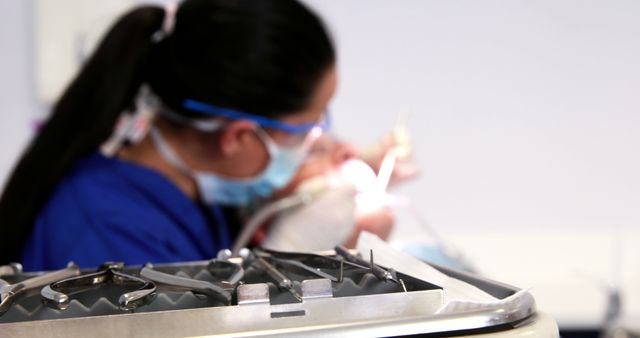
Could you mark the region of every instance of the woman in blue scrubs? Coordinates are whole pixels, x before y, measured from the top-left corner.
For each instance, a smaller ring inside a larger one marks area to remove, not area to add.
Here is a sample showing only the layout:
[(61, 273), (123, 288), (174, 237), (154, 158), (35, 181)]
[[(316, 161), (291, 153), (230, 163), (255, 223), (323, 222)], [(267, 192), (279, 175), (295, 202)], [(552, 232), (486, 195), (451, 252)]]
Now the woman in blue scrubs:
[[(314, 141), (329, 125), (325, 112), (336, 86), (335, 55), (332, 43), (320, 19), (306, 7), (294, 0), (184, 0), (175, 12), (152, 6), (141, 7), (128, 12), (116, 22), (54, 107), (51, 116), (27, 149), (14, 171), (0, 200), (0, 223), (2, 234), (0, 262), (21, 261), (26, 270), (59, 269), (72, 260), (83, 267), (94, 267), (106, 261), (123, 261), (129, 264), (209, 259), (220, 249), (229, 247), (239, 229), (238, 208), (268, 197), (289, 182), (304, 159)], [(140, 141), (130, 142), (108, 156), (99, 150), (111, 136), (121, 115), (141, 111), (154, 113), (150, 130)]]

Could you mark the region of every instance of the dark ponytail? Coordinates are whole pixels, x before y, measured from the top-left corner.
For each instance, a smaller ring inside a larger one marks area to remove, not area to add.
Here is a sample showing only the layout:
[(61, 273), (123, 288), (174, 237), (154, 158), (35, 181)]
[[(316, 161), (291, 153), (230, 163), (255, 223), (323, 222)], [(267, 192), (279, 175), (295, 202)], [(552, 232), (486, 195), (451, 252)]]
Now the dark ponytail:
[(130, 104), (142, 81), (147, 58), (152, 45), (152, 35), (160, 29), (164, 18), (164, 10), (158, 7), (142, 7), (131, 11), (120, 19), (111, 29), (54, 107), (50, 117), (28, 147), (12, 173), (0, 199), (0, 226), (2, 237), (0, 263), (19, 260), (20, 251), (33, 226), (35, 217), (62, 176), (67, 172), (77, 159), (94, 151), (110, 136), (120, 113)]
[(321, 78), (336, 62), (333, 45), (320, 19), (297, 0), (185, 0), (179, 5), (173, 32), (157, 43), (152, 42), (152, 37), (163, 26), (164, 10), (156, 7), (142, 7), (129, 12), (116, 23), (56, 105), (50, 118), (16, 166), (0, 200), (0, 228), (3, 242), (0, 246), (0, 263), (19, 259), (20, 251), (33, 226), (34, 220), (58, 182), (79, 158), (96, 151), (109, 136), (120, 113), (129, 106), (142, 83), (147, 83), (164, 103), (179, 113), (194, 115), (181, 107), (185, 99), (192, 99), (243, 111), (274, 117), (298, 112), (306, 107)]

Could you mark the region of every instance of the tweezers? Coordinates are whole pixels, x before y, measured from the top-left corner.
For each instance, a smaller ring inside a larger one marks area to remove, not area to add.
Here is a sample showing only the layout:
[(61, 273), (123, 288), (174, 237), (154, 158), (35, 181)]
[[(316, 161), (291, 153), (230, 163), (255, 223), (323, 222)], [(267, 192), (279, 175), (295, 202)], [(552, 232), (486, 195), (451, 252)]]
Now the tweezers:
[(195, 294), (204, 295), (210, 297), (221, 297), (228, 303), (231, 301), (232, 293), (234, 289), (234, 285), (228, 282), (220, 282), (214, 283), (190, 278), (182, 277), (167, 273), (162, 272), (155, 270), (150, 266), (144, 266), (140, 272), (140, 276), (158, 284), (171, 291), (190, 291)]

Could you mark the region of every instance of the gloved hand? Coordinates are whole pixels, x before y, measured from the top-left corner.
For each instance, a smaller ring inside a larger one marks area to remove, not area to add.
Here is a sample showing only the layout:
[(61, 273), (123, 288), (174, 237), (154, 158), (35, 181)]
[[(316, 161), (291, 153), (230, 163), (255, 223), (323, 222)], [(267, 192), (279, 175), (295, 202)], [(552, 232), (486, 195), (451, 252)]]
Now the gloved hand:
[(393, 186), (397, 184), (414, 178), (419, 175), (420, 171), (413, 156), (413, 146), (409, 130), (404, 123), (399, 123), (394, 129), (383, 137), (376, 143), (360, 152), (359, 156), (378, 173), (386, 156), (391, 153), (394, 157), (395, 161), (391, 175), (389, 184)]
[(370, 209), (366, 212), (356, 212), (356, 225), (354, 229), (347, 240), (343, 245), (348, 248), (355, 248), (360, 233), (364, 231), (372, 233), (385, 240), (389, 237), (393, 229), (395, 222), (394, 212), (390, 208), (384, 207), (376, 209)]
[(311, 251), (328, 250), (338, 245), (353, 247), (360, 231), (364, 230), (374, 233), (384, 239), (388, 237), (394, 225), (393, 211), (389, 208), (389, 196), (378, 185), (378, 181), (372, 169), (362, 161), (353, 159), (345, 162), (340, 168), (328, 174), (316, 176), (299, 184), (292, 194), (305, 194), (315, 197), (307, 204), (280, 212), (272, 224), (262, 245), (270, 249), (286, 251)]
[(262, 244), (266, 248), (283, 251), (318, 251), (332, 249), (335, 245), (345, 243), (354, 231), (356, 222), (355, 201), (356, 190), (354, 186), (349, 184), (342, 184), (337, 186), (330, 184), (331, 178), (324, 176), (318, 176), (300, 184), (294, 193), (309, 193), (315, 196), (311, 202), (279, 213), (270, 227), (266, 239)]

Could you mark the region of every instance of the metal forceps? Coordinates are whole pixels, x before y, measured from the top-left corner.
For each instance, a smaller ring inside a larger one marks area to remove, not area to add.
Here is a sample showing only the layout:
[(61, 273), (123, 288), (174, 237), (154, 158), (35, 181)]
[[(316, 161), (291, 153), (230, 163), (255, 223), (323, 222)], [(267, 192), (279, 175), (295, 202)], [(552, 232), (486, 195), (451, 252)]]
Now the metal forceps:
[(404, 283), (398, 280), (396, 272), (392, 269), (386, 270), (380, 266), (374, 263), (373, 256), (373, 250), (370, 251), (370, 260), (369, 262), (349, 252), (345, 247), (341, 246), (336, 246), (335, 249), (336, 254), (342, 257), (347, 261), (366, 267), (368, 265), (370, 269), (372, 274), (382, 281), (391, 281), (404, 288), (405, 290)]
[(279, 265), (285, 265), (296, 270), (301, 271), (308, 274), (315, 275), (316, 277), (328, 279), (334, 282), (338, 282), (341, 280), (339, 278), (321, 270), (320, 268), (311, 266), (302, 262), (302, 261), (291, 258), (282, 257), (278, 257), (270, 252), (261, 250), (256, 250), (256, 255), (265, 258), (267, 258), (273, 262), (277, 263)]
[(148, 264), (140, 270), (140, 276), (144, 278), (159, 284), (172, 291), (190, 291), (196, 294), (211, 297), (221, 297), (228, 303), (230, 303), (235, 286), (244, 275), (244, 271), (241, 266), (227, 261), (217, 260), (213, 260), (208, 264), (207, 269), (215, 277), (219, 277), (222, 271), (227, 280), (219, 282), (211, 282), (178, 276), (160, 271), (154, 270), (151, 264)]
[(111, 283), (128, 288), (135, 288), (135, 290), (122, 294), (119, 298), (119, 305), (122, 310), (131, 310), (143, 305), (150, 303), (155, 298), (156, 292), (156, 288), (155, 284), (140, 278), (121, 272), (124, 266), (123, 263), (108, 262), (101, 265), (97, 272), (82, 275), (57, 281), (52, 283), (41, 290), (41, 295), (44, 302), (50, 307), (61, 310), (67, 309), (70, 302), (70, 295), (90, 290), (96, 287), (104, 284)]
[(261, 256), (259, 250), (254, 250), (253, 254), (255, 261), (257, 261), (259, 266), (277, 283), (278, 287), (286, 289), (289, 292), (299, 301), (303, 300), (301, 295), (295, 288), (292, 280)]
[[(78, 275), (80, 271), (77, 265), (72, 262), (70, 262), (66, 268), (59, 270), (43, 274), (14, 284), (10, 284), (5, 281), (0, 279), (0, 315), (4, 314), (10, 307), (13, 302), (21, 296), (33, 291), (37, 290), (50, 284), (63, 279)], [(15, 273), (22, 269), (18, 265), (13, 266)], [(8, 275), (12, 273), (6, 273), (3, 268), (3, 275)]]
[(223, 283), (228, 283), (235, 287), (240, 281), (244, 276), (245, 272), (242, 265), (234, 263), (224, 259), (212, 259), (207, 266), (207, 271), (213, 276), (217, 278), (224, 277)]

